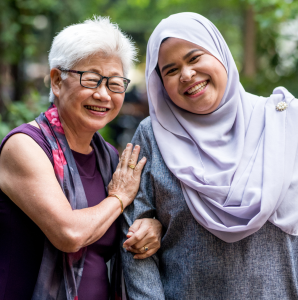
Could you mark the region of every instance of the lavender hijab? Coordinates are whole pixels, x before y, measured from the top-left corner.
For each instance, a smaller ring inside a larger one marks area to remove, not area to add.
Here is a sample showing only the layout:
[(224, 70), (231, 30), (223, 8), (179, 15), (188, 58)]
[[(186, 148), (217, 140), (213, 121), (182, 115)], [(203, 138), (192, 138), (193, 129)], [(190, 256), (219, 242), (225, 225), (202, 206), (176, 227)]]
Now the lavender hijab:
[[(240, 83), (237, 68), (227, 45), (217, 28), (208, 20), (199, 14), (191, 13), (180, 13), (162, 20), (151, 35), (147, 48), (146, 79), (151, 118), (154, 134), (161, 153), (167, 166), (180, 181), (186, 202), (195, 219), (204, 227), (223, 241), (234, 242), (244, 238), (260, 229), (268, 220), (285, 232), (292, 235), (298, 235), (298, 157), (297, 153), (298, 139), (298, 100), (283, 87), (276, 88), (270, 98), (258, 97), (246, 92)], [(209, 115), (195, 115), (179, 108), (171, 101), (155, 69), (158, 59), (160, 44), (167, 36), (183, 39), (203, 47), (221, 62), (227, 71), (228, 79), (225, 92), (218, 109)], [(285, 111), (276, 111), (276, 105), (282, 101), (289, 105)]]

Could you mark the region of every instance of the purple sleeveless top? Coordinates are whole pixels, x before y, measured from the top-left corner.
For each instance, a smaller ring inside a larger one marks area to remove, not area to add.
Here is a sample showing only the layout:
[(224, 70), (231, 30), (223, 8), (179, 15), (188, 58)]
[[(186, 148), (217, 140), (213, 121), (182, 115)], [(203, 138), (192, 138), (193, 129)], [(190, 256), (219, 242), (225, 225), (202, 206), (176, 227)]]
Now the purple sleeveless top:
[[(38, 274), (43, 252), (44, 234), (34, 222), (24, 213), (0, 190), (0, 300), (4, 300), (31, 299), (35, 284)], [(106, 263), (116, 251), (118, 237), (117, 222), (114, 222), (105, 234), (96, 242), (87, 247), (87, 253), (85, 261), (83, 274), (79, 289), (79, 300), (96, 300), (100, 299), (105, 300), (109, 300), (109, 284)], [(96, 158), (94, 151), (87, 155), (72, 151), (82, 181), (89, 207), (94, 206), (101, 202), (106, 196), (104, 185), (100, 171), (97, 167)], [(50, 146), (42, 133), (40, 129), (28, 124), (23, 124), (9, 133), (2, 142), (0, 149), (0, 153), (4, 144), (10, 136), (16, 133), (23, 133), (29, 135), (44, 150), (53, 165), (53, 159)]]

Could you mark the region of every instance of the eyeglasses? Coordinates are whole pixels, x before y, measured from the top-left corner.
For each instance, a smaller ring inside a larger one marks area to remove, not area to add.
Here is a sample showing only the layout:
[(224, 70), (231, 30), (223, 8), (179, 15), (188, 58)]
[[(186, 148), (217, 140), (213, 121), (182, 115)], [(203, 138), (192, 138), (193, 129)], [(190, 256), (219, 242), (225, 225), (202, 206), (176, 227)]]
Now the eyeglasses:
[(106, 84), (109, 90), (115, 93), (124, 93), (126, 90), (130, 81), (129, 79), (122, 77), (117, 76), (113, 76), (109, 77), (103, 76), (95, 72), (86, 71), (82, 71), (68, 70), (62, 69), (58, 69), (63, 72), (68, 72), (80, 74), (80, 83), (82, 87), (93, 89), (97, 88), (102, 82), (106, 77), (107, 81)]

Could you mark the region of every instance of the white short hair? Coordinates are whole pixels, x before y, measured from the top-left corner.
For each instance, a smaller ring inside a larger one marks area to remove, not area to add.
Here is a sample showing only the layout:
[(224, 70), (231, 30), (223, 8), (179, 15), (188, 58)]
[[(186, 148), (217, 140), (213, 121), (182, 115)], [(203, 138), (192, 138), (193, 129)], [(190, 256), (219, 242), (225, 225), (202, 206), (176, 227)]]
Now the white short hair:
[[(120, 30), (117, 24), (111, 23), (109, 17), (94, 16), (93, 19), (86, 20), (82, 23), (73, 25), (66, 27), (54, 37), (49, 55), (49, 61), (50, 69), (59, 67), (65, 69), (70, 69), (81, 60), (98, 53), (102, 53), (106, 55), (118, 56), (121, 60), (123, 68), (124, 76), (127, 76), (128, 72), (134, 61), (136, 61), (137, 50), (132, 40)], [(51, 89), (50, 94), (50, 102), (54, 102), (55, 97)], [(67, 73), (62, 73), (62, 80), (67, 77)]]

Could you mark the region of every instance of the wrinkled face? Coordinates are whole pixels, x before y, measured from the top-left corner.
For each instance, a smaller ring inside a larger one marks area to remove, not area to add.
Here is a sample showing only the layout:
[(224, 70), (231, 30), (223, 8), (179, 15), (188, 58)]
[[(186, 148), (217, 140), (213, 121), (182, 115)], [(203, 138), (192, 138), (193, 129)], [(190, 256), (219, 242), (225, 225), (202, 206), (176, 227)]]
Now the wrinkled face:
[(161, 44), (159, 54), (158, 63), (166, 91), (173, 102), (178, 106), (190, 112), (197, 114), (207, 114), (213, 112), (219, 105), (224, 94), (227, 82), (227, 73), (223, 65), (213, 56), (206, 50), (197, 45), (182, 39), (174, 38), (169, 38)]
[[(80, 86), (80, 74), (68, 73), (68, 77), (64, 80), (61, 80), (54, 90), (53, 85), (52, 88), (54, 93), (57, 98), (55, 102), (59, 112), (60, 118), (72, 129), (78, 133), (81, 132), (88, 132), (93, 133), (102, 128), (116, 117), (122, 106), (125, 94), (114, 93), (109, 90), (106, 85), (106, 79), (103, 80), (99, 87), (95, 89), (91, 89)], [(123, 70), (121, 61), (119, 57), (97, 54), (81, 61), (72, 68), (72, 70), (81, 71), (92, 71), (108, 77), (113, 76), (119, 76), (123, 77)]]

